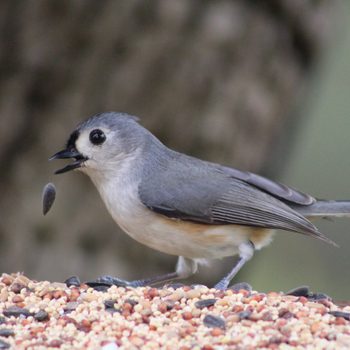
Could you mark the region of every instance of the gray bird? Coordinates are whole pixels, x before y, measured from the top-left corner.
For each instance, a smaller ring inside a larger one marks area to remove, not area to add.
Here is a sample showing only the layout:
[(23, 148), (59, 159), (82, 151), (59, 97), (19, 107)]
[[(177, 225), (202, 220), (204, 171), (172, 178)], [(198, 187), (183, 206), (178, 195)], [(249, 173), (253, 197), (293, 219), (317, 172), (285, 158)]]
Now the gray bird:
[(258, 175), (198, 159), (172, 150), (163, 145), (155, 136), (138, 123), (138, 118), (123, 113), (109, 112), (92, 116), (86, 121), (77, 126), (70, 136), (65, 149), (53, 155), (50, 159), (71, 158), (75, 160), (55, 173), (58, 174), (77, 169), (88, 175), (98, 190), (109, 212), (120, 227), (135, 240), (147, 246), (165, 253), (179, 256), (175, 272), (143, 280), (127, 281), (108, 276), (102, 277), (97, 281), (127, 286), (143, 286), (188, 277), (196, 272), (199, 264), (204, 263), (209, 259), (215, 259), (238, 255), (238, 259), (230, 272), (214, 286), (218, 289), (226, 289), (232, 279), (246, 262), (252, 257), (255, 249), (260, 249), (270, 243), (275, 229), (279, 229), (301, 233), (334, 245), (332, 241), (322, 234), (307, 218), (312, 217), (350, 216), (350, 201), (332, 201), (316, 200), (311, 196)]

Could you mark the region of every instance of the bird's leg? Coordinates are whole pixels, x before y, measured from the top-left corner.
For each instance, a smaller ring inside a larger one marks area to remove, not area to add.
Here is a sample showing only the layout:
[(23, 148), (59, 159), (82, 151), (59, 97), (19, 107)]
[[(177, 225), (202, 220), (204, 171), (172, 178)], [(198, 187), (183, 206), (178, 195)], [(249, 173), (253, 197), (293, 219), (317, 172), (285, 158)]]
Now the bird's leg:
[(250, 241), (243, 243), (239, 246), (239, 258), (233, 267), (231, 271), (214, 286), (214, 288), (221, 290), (226, 290), (229, 285), (231, 281), (234, 277), (247, 261), (251, 259), (254, 253), (255, 248), (253, 243)]
[(167, 282), (176, 279), (183, 279), (188, 277), (195, 273), (197, 269), (197, 263), (189, 258), (179, 257), (176, 267), (176, 271), (162, 275), (156, 276), (150, 278), (131, 281), (129, 281), (110, 276), (102, 276), (92, 282), (88, 282), (87, 284), (92, 286), (98, 284), (115, 285), (125, 287), (139, 287), (161, 283)]

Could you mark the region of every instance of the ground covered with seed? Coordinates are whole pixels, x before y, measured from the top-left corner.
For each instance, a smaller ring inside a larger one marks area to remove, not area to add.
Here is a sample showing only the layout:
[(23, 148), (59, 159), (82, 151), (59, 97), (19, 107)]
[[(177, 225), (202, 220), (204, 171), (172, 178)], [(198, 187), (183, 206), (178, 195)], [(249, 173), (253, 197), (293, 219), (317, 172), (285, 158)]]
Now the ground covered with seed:
[(312, 294), (302, 288), (287, 294), (273, 292), (263, 293), (252, 291), (243, 284), (237, 288), (220, 291), (202, 286), (191, 286), (171, 285), (160, 289), (148, 287), (131, 288), (97, 285), (93, 287), (80, 283), (78, 279), (72, 278), (63, 283), (42, 282), (33, 281), (20, 274), (7, 275), (3, 274), (0, 279), (0, 349), (45, 349), (49, 348), (72, 349), (101, 349), (105, 350), (122, 349), (196, 349), (200, 350), (221, 349), (350, 349), (350, 306), (341, 307), (333, 303), (327, 296), (320, 294)]

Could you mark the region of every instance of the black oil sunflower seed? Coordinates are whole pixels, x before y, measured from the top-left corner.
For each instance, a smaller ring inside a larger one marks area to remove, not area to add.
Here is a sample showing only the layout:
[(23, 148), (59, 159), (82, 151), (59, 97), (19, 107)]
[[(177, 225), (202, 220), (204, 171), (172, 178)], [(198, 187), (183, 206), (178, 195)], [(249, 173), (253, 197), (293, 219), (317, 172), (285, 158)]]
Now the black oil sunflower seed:
[(238, 315), (240, 319), (240, 320), (245, 319), (249, 319), (250, 315), (251, 317), (252, 312), (250, 311), (243, 311), (238, 314)]
[(8, 308), (3, 310), (3, 314), (7, 317), (12, 317), (10, 316), (18, 317), (22, 315), (26, 317), (31, 316), (32, 314), (29, 310), (25, 308), (21, 308), (17, 306), (12, 306)]
[(105, 308), (108, 309), (114, 308), (115, 300), (112, 300), (108, 299), (110, 300), (105, 300), (104, 303)]
[(239, 282), (241, 283), (237, 283), (229, 287), (229, 289), (237, 292), (240, 290), (245, 290), (251, 292), (252, 290), (252, 286), (249, 284), (245, 282)]
[(47, 312), (43, 310), (39, 310), (38, 312), (33, 315), (35, 316), (33, 316), (35, 320), (40, 321), (45, 321), (49, 319), (49, 316)]
[(120, 312), (120, 310), (116, 309), (114, 305), (115, 305), (116, 301), (116, 300), (109, 299), (104, 301), (105, 310), (111, 313), (118, 312)]
[(218, 328), (225, 329), (226, 325), (226, 323), (224, 319), (218, 316), (214, 316), (214, 315), (209, 314), (207, 315), (206, 315), (203, 321), (205, 326), (212, 328)]
[(195, 306), (200, 309), (201, 309), (212, 306), (216, 303), (217, 299), (202, 299), (204, 300), (200, 300), (195, 303)]
[(292, 289), (285, 293), (287, 295), (295, 296), (300, 297), (300, 296), (309, 297), (310, 295), (310, 291), (309, 286), (304, 285)]
[(342, 317), (347, 320), (350, 321), (350, 314), (349, 312), (337, 311), (329, 311), (329, 315), (330, 314), (336, 317)]
[(0, 336), (5, 337), (14, 336), (15, 334), (13, 330), (11, 329), (0, 329)]
[(309, 300), (312, 301), (317, 301), (315, 302), (322, 300), (332, 300), (331, 297), (324, 293), (311, 293), (308, 297)]
[(67, 285), (67, 287), (73, 286), (78, 287), (79, 287), (81, 283), (81, 282), (78, 276), (72, 276), (70, 277), (63, 282)]
[(42, 193), (43, 211), (43, 215), (45, 215), (48, 213), (52, 206), (55, 200), (56, 196), (56, 189), (54, 184), (53, 183), (49, 183), (45, 185), (45, 186)]

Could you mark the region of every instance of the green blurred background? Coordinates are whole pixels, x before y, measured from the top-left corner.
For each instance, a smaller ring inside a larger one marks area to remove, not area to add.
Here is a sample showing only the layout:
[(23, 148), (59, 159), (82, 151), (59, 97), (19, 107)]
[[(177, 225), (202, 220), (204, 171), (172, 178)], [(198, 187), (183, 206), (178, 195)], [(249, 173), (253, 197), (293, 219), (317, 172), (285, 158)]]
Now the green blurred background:
[[(317, 198), (342, 199), (350, 199), (350, 81), (350, 3), (346, 3), (345, 19), (337, 28), (337, 34), (316, 69), (316, 73), (310, 84), (310, 89), (299, 113), (303, 115), (303, 122), (298, 126), (288, 161), (280, 177), (281, 181), (312, 194)], [(319, 219), (315, 222), (321, 231), (334, 240), (340, 247), (339, 249), (326, 245), (321, 242), (287, 233), (279, 232), (270, 248), (259, 253), (243, 274), (245, 279), (249, 279), (257, 289), (268, 290), (275, 290), (292, 288), (298, 285), (310, 285), (312, 290), (325, 292), (335, 298), (349, 300), (350, 292), (350, 223), (348, 219), (343, 218), (332, 221)]]

